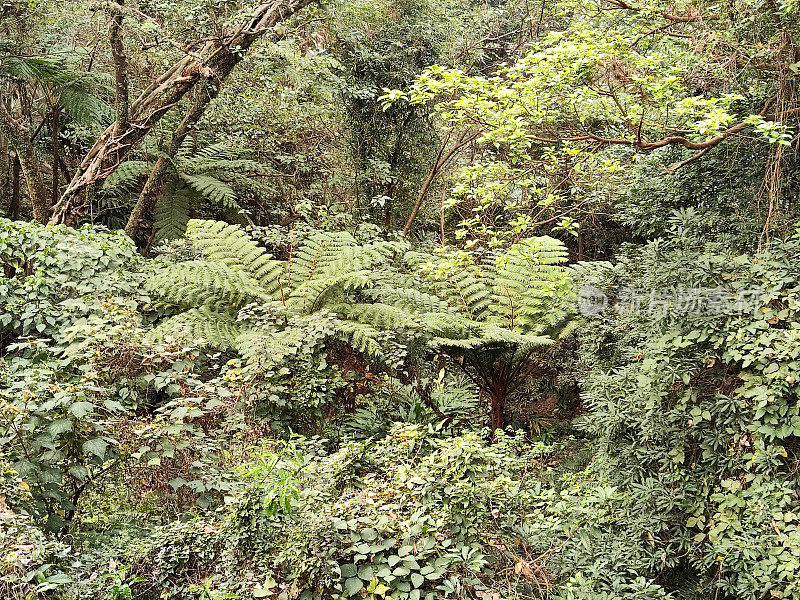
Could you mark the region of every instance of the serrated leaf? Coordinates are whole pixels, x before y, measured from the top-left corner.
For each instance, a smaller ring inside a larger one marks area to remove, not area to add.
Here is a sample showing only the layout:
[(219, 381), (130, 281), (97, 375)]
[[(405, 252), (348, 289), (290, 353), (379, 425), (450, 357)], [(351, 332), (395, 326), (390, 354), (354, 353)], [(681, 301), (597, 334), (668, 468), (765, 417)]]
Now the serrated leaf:
[(84, 452), (92, 454), (100, 458), (104, 457), (108, 444), (104, 439), (100, 438), (94, 438), (87, 441), (83, 443), (82, 448)]
[(353, 596), (362, 590), (363, 586), (363, 582), (359, 578), (355, 577), (347, 578), (344, 585), (346, 591), (349, 596)]

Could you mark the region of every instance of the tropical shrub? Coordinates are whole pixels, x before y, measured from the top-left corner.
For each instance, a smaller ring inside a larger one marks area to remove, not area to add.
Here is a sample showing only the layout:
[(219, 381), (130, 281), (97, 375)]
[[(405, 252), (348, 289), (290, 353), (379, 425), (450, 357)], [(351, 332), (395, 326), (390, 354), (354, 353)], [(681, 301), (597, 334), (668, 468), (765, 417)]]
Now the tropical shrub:
[[(798, 559), (795, 470), (800, 416), (795, 386), (797, 379), (797, 260), (800, 237), (774, 242), (768, 251), (755, 255), (734, 255), (718, 245), (699, 242), (676, 214), (670, 239), (653, 242), (641, 250), (631, 249), (615, 269), (606, 269), (599, 275), (617, 308), (602, 312), (583, 333), (582, 355), (587, 368), (583, 395), (588, 411), (579, 424), (595, 440), (594, 478), (607, 482), (620, 495), (619, 533), (588, 527), (591, 547), (611, 545), (615, 548), (573, 564), (580, 570), (595, 569), (608, 557), (607, 569), (619, 564), (680, 589), (683, 597), (800, 597), (792, 570)], [(631, 310), (631, 291), (639, 290), (640, 310)], [(633, 523), (625, 521), (634, 511), (639, 517)], [(619, 555), (626, 547), (632, 552), (626, 559)]]
[(74, 324), (100, 310), (100, 299), (116, 297), (144, 298), (139, 286), (142, 280), (136, 269), (143, 263), (130, 240), (120, 232), (112, 233), (99, 228), (72, 229), (62, 226), (44, 227), (37, 224), (0, 219), (0, 266), (3, 270), (0, 280), (0, 330), (7, 335), (24, 336), (44, 336), (60, 341), (67, 325)]

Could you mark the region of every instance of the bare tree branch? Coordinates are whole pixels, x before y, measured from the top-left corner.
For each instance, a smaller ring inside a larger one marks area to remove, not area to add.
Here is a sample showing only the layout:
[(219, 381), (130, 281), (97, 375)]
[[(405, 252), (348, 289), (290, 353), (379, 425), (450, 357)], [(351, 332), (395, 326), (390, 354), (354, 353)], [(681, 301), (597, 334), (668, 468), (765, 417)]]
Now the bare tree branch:
[(464, 131), (453, 146), (446, 153), (445, 150), (450, 137), (449, 133), (443, 140), (439, 150), (426, 179), (423, 184), (419, 192), (411, 212), (406, 222), (402, 232), (404, 236), (408, 234), (426, 197), (431, 185), (439, 173), (455, 156), (464, 147), (477, 138), (478, 134), (477, 132)]

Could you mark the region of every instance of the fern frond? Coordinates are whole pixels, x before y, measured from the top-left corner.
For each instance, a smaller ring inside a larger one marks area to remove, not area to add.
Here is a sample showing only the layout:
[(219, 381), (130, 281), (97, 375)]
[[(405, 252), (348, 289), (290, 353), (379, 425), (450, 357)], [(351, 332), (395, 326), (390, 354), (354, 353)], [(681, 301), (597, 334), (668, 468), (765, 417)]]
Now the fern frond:
[(331, 306), (330, 310), (345, 319), (369, 325), (377, 329), (385, 331), (399, 331), (420, 328), (420, 322), (414, 314), (386, 304), (375, 303), (373, 304), (340, 304)]
[(196, 191), (191, 188), (175, 186), (173, 181), (165, 186), (164, 195), (156, 202), (154, 221), (154, 227), (156, 231), (155, 241), (160, 242), (181, 237), (185, 234), (187, 225), (192, 211), (196, 208), (199, 202), (199, 196)]
[[(275, 298), (280, 298), (282, 285), (288, 284), (285, 263), (273, 260), (271, 255), (261, 247), (238, 225), (230, 225), (223, 222), (203, 220), (190, 220), (187, 225), (187, 235), (209, 260), (222, 263), (230, 267), (248, 272), (250, 276), (261, 284), (264, 292)], [(284, 294), (288, 294), (288, 287)]]
[(230, 349), (236, 347), (236, 342), (242, 334), (242, 325), (232, 316), (218, 313), (204, 308), (191, 309), (167, 319), (147, 334), (149, 338), (156, 341), (171, 339), (181, 342), (189, 342), (202, 346), (208, 346), (220, 349)]
[(184, 170), (188, 173), (211, 173), (223, 179), (239, 174), (254, 175), (260, 175), (268, 172), (268, 167), (261, 163), (250, 159), (242, 158), (229, 159), (225, 158), (213, 158), (193, 157), (186, 160), (181, 163)]
[(327, 277), (322, 276), (312, 277), (292, 290), (287, 302), (294, 311), (305, 314), (319, 310), (330, 300), (340, 293), (367, 288), (373, 284), (373, 279), (370, 271), (360, 271), (356, 272), (348, 272)]
[(264, 292), (263, 288), (244, 271), (233, 269), (222, 263), (203, 261), (187, 261), (164, 267), (146, 282), (146, 287), (151, 293), (176, 305), (191, 308), (203, 308), (209, 311), (234, 314), (242, 307), (253, 302), (271, 300), (270, 296)]
[(448, 304), (437, 296), (414, 288), (409, 287), (405, 288), (388, 285), (382, 285), (381, 287), (368, 291), (366, 295), (384, 303), (409, 312), (420, 312), (424, 313), (443, 312), (448, 311), (450, 308)]
[(523, 331), (544, 331), (547, 320), (555, 315), (550, 308), (566, 293), (567, 279), (566, 269), (563, 265), (569, 256), (567, 250), (562, 242), (549, 237), (525, 238), (495, 260), (495, 269), (491, 292), (491, 316), (487, 319), (508, 328)]
[(383, 335), (381, 331), (367, 324), (351, 321), (343, 321), (338, 324), (337, 333), (343, 340), (349, 342), (354, 349), (375, 360), (383, 360), (384, 354), (379, 339)]
[(351, 256), (356, 252), (357, 242), (349, 232), (324, 232), (309, 236), (293, 254), (289, 265), (289, 269), (291, 286), (294, 287), (320, 274), (328, 274), (337, 272), (337, 267), (347, 266), (348, 270), (353, 267), (342, 258), (346, 254)]
[(77, 124), (87, 127), (94, 125), (110, 123), (113, 116), (113, 108), (99, 97), (78, 85), (68, 85), (59, 91), (59, 99), (66, 113), (70, 115)]
[(5, 56), (0, 70), (0, 76), (26, 81), (53, 84), (67, 84), (68, 80), (64, 71), (64, 64), (60, 61), (45, 57), (33, 57)]
[(102, 189), (105, 193), (117, 195), (122, 193), (131, 191), (136, 185), (141, 177), (150, 172), (153, 166), (152, 162), (131, 160), (122, 163), (112, 172), (103, 184)]
[(193, 175), (185, 173), (179, 173), (180, 179), (188, 186), (192, 188), (205, 198), (221, 206), (231, 209), (238, 209), (240, 208), (236, 200), (236, 195), (233, 189), (229, 185), (215, 177), (205, 174), (199, 174)]
[(216, 159), (225, 160), (234, 160), (241, 157), (247, 150), (233, 146), (228, 143), (223, 141), (208, 145), (201, 148), (190, 156), (190, 147), (188, 141), (181, 149), (180, 158), (187, 160), (200, 159), (211, 160)]

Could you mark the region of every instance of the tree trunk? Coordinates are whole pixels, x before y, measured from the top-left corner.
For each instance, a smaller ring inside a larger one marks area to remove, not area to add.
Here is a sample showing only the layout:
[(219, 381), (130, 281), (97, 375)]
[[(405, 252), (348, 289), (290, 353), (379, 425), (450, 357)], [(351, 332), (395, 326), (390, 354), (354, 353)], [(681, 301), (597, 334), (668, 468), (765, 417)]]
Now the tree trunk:
[(83, 160), (70, 183), (53, 211), (52, 222), (63, 222), (81, 211), (82, 207), (78, 205), (80, 193), (92, 184), (104, 180), (116, 169), (143, 140), (165, 114), (199, 84), (207, 80), (218, 86), (228, 77), (238, 63), (243, 59), (251, 45), (278, 23), (287, 19), (298, 11), (317, 0), (275, 0), (271, 3), (258, 5), (253, 17), (246, 22), (227, 29), (222, 35), (209, 41), (195, 54), (188, 55), (176, 63), (146, 88), (136, 101), (131, 104), (129, 114), (130, 124), (127, 128), (117, 120), (103, 133)]
[(11, 155), (10, 150), (6, 136), (0, 133), (0, 182), (2, 182), (2, 186), (0, 186), (0, 206), (4, 206), (8, 207), (10, 204), (11, 193), (12, 193), (10, 184), (11, 180)]
[(37, 157), (35, 155), (33, 144), (28, 140), (24, 140), (16, 149), (22, 173), (25, 179), (29, 196), (32, 206), (34, 219), (40, 223), (47, 223), (50, 216), (50, 199), (43, 182)]
[(27, 128), (17, 120), (9, 115), (4, 106), (0, 106), (3, 111), (0, 121), (0, 132), (8, 139), (9, 145), (15, 152), (18, 158), (22, 174), (25, 180), (33, 210), (34, 219), (41, 223), (47, 223), (52, 205), (47, 191), (44, 185), (41, 173), (31, 137)]
[(58, 200), (59, 194), (59, 142), (58, 137), (60, 126), (60, 109), (55, 108), (51, 116), (52, 153), (53, 157), (52, 164), (52, 177), (51, 200), (51, 205), (55, 205)]
[(18, 220), (20, 215), (21, 170), (21, 165), (18, 156), (15, 154), (13, 158), (12, 169), (12, 185), (11, 198), (9, 208), (9, 215), (12, 220)]
[(510, 366), (501, 361), (494, 364), (493, 371), (488, 387), (490, 406), (491, 426), (492, 435), (498, 429), (503, 429), (504, 425), (504, 413), (506, 401), (510, 387)]
[(110, 46), (114, 64), (115, 86), (115, 109), (119, 132), (125, 132), (129, 127), (129, 99), (127, 65), (127, 58), (124, 50), (123, 27), (124, 14), (123, 12), (124, 0), (116, 0), (114, 7), (109, 10), (109, 22), (108, 26)]

